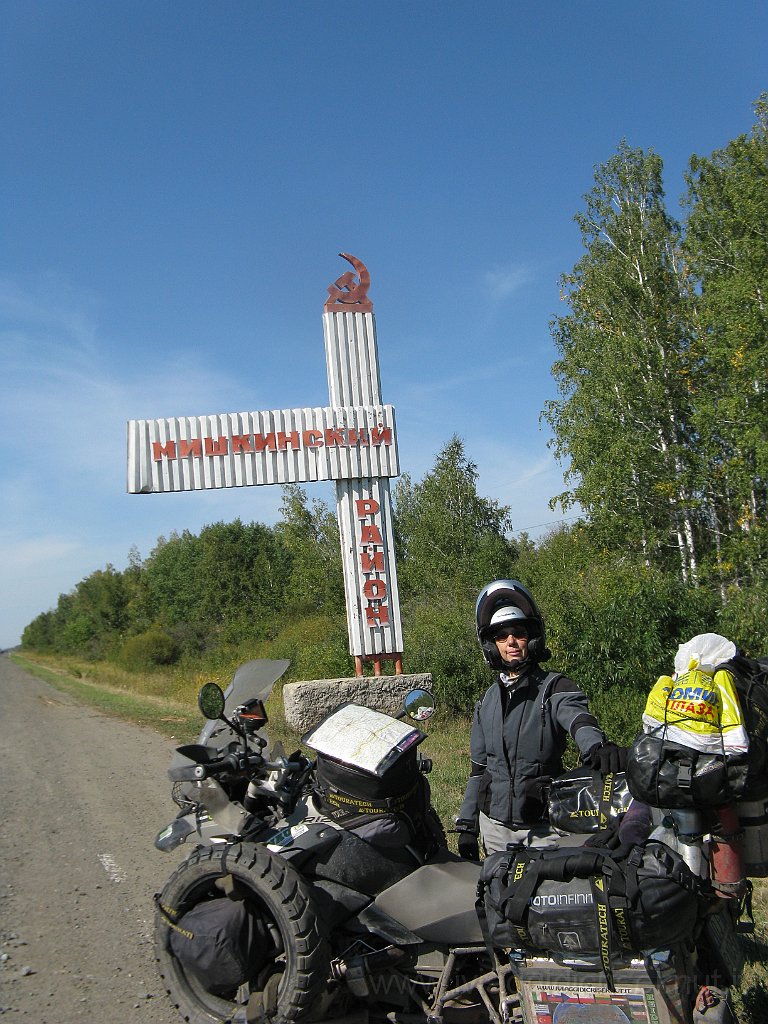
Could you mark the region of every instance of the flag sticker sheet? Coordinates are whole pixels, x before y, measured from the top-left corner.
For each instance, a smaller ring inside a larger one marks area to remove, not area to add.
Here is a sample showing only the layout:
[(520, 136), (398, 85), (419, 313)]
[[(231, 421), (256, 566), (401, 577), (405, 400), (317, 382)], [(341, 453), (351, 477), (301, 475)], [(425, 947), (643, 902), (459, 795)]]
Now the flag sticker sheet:
[(588, 985), (565, 985), (553, 984), (546, 987), (530, 983), (520, 985), (526, 1024), (662, 1024), (658, 1011), (656, 994), (652, 988), (641, 986), (623, 987), (614, 992)]

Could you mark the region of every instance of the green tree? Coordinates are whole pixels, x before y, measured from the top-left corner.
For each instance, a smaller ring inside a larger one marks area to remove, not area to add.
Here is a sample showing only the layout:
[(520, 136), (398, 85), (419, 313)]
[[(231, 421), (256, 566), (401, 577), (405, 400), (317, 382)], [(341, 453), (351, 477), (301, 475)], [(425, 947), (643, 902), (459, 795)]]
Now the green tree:
[(585, 209), (576, 216), (586, 253), (561, 283), (570, 312), (552, 322), (559, 358), (553, 368), (561, 397), (546, 404), (544, 415), (553, 430), (553, 445), (558, 457), (567, 463), (565, 480), (572, 486), (556, 499), (565, 509), (580, 503), (601, 542), (616, 549), (626, 544), (641, 553), (648, 564), (666, 565), (672, 550), (682, 580), (696, 582), (698, 569), (695, 447), (691, 443), (691, 410), (687, 384), (690, 286), (680, 259), (680, 227), (665, 210), (661, 160), (655, 153), (633, 149), (622, 141), (615, 156), (596, 170), (594, 187), (585, 197)]
[(281, 520), (275, 528), (289, 554), (291, 562), (290, 575), (286, 590), (286, 601), (290, 612), (298, 614), (311, 614), (322, 612), (332, 615), (344, 614), (344, 579), (337, 519), (324, 502), (316, 500), (309, 504), (305, 490), (295, 484), (282, 487)]
[(126, 610), (128, 596), (123, 573), (108, 564), (104, 570), (97, 570), (76, 585), (75, 592), (76, 598), (82, 609), (93, 622), (98, 633), (107, 635), (120, 632), (125, 629), (127, 623)]
[(202, 574), (201, 570), (202, 548), (198, 538), (186, 529), (182, 534), (172, 533), (168, 539), (161, 536), (156, 545), (142, 566), (140, 589), (138, 582), (134, 591), (136, 602), (134, 621), (143, 629), (156, 622), (171, 627), (192, 623), (200, 620), (202, 599)]
[(691, 157), (686, 202), (689, 208), (685, 253), (701, 287), (697, 302), (698, 330), (692, 385), (696, 398), (696, 427), (707, 456), (709, 522), (719, 574), (724, 584), (755, 573), (768, 553), (766, 522), (768, 474), (768, 94), (763, 94), (755, 105), (756, 121), (750, 134), (739, 136), (709, 157)]
[(79, 582), (71, 593), (59, 595), (56, 609), (40, 616), (24, 630), (23, 644), (33, 649), (58, 651), (93, 657), (102, 657), (119, 644), (122, 635), (128, 626), (129, 619), (127, 611), (128, 593), (123, 575), (108, 564), (105, 569), (96, 571)]
[(445, 595), (448, 581), (451, 591), (475, 595), (488, 580), (509, 576), (516, 556), (516, 547), (508, 536), (511, 526), (509, 509), (477, 493), (477, 466), (466, 457), (463, 441), (454, 436), (436, 458), (434, 468), (415, 484), (407, 473), (400, 477), (394, 489), (394, 524), (399, 562), (398, 577), (401, 594), (406, 601), (407, 597)]
[(56, 641), (55, 616), (54, 611), (50, 610), (40, 614), (24, 628), (21, 641), (23, 647), (41, 652), (54, 649)]
[(477, 645), (474, 622), (474, 605), (478, 592), (489, 580), (513, 576), (518, 549), (508, 536), (511, 526), (509, 509), (477, 494), (477, 466), (467, 458), (463, 442), (455, 436), (436, 457), (433, 469), (415, 484), (407, 473), (399, 479), (394, 490), (394, 521), (403, 622), (405, 654), (409, 671), (431, 671), (435, 693), (445, 706), (467, 713), (473, 701), (491, 680)]
[(203, 650), (218, 642), (235, 643), (244, 638), (262, 636), (272, 628), (278, 615), (283, 611), (290, 564), (289, 553), (274, 529), (258, 523), (244, 524), (238, 519), (231, 523), (216, 523), (205, 526), (197, 537), (188, 531), (160, 540), (140, 569), (140, 578), (132, 581), (136, 633), (157, 625), (162, 626), (190, 653)]
[(243, 524), (239, 518), (230, 523), (217, 523), (204, 527), (199, 536), (200, 552), (199, 574), (200, 604), (200, 619), (234, 642), (245, 636), (260, 637), (272, 628), (279, 615), (284, 611), (286, 586), (289, 572), (289, 554), (274, 530), (260, 523)]

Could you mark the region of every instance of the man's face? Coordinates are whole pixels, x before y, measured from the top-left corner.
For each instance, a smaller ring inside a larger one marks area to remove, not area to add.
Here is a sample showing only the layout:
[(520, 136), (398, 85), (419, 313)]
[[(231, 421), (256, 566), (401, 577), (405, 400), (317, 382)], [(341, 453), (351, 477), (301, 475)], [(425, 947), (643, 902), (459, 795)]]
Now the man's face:
[(523, 625), (512, 624), (507, 626), (500, 627), (494, 638), (498, 650), (503, 662), (513, 668), (526, 658), (528, 645), (528, 629)]

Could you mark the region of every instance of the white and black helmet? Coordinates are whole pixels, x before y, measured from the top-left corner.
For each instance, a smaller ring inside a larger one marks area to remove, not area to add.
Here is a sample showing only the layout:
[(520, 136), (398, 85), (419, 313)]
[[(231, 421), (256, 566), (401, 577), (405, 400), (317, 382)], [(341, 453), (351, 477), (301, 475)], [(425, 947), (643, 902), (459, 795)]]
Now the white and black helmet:
[(526, 626), (528, 633), (528, 648), (526, 660), (538, 662), (547, 660), (552, 654), (546, 646), (544, 621), (531, 594), (519, 581), (505, 579), (494, 581), (486, 586), (479, 594), (476, 605), (476, 626), (478, 639), (486, 661), (495, 669), (502, 670), (504, 666), (494, 639), (500, 627), (514, 622)]

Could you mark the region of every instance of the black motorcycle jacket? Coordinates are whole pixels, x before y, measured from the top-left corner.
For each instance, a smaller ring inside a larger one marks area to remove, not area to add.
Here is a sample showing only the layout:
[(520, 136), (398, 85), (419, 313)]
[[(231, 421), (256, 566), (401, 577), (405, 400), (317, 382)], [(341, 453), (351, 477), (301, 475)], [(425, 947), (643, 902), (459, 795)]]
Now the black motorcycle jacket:
[(541, 783), (563, 773), (562, 758), (568, 735), (572, 736), (582, 754), (606, 739), (596, 719), (590, 712), (586, 696), (573, 680), (560, 673), (546, 672), (535, 663), (509, 686), (501, 674), (476, 705), (470, 734), (471, 771), (459, 817), (466, 821), (476, 820), (479, 811), (500, 822), (515, 827), (533, 825), (545, 816), (545, 804)]

